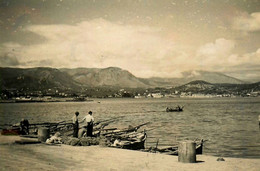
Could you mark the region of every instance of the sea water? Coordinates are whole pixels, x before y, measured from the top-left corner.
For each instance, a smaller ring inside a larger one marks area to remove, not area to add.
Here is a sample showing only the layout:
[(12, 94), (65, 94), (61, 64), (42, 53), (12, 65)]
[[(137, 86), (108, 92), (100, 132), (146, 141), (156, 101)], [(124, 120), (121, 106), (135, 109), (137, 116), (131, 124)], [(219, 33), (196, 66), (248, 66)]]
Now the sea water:
[[(0, 125), (17, 123), (23, 118), (28, 119), (30, 123), (49, 122), (56, 122), (71, 119), (76, 111), (80, 113), (79, 118), (83, 118), (91, 109), (96, 121), (106, 120), (111, 118), (120, 117), (119, 119), (109, 125), (110, 128), (126, 128), (130, 125), (135, 126), (143, 123), (150, 122), (148, 125), (140, 128), (140, 130), (146, 129), (148, 137), (146, 143), (146, 147), (156, 146), (157, 140), (160, 147), (174, 145), (181, 141), (188, 139), (190, 140), (201, 139), (208, 140), (204, 143), (203, 152), (204, 154), (227, 157), (260, 158), (260, 132), (258, 120), (258, 115), (260, 115), (260, 98), (208, 98), (204, 99), (186, 98), (139, 99), (119, 99), (96, 99), (90, 102), (62, 102), (40, 103), (5, 103), (0, 104)], [(177, 105), (184, 106), (184, 112), (165, 112), (166, 107), (173, 107)]]

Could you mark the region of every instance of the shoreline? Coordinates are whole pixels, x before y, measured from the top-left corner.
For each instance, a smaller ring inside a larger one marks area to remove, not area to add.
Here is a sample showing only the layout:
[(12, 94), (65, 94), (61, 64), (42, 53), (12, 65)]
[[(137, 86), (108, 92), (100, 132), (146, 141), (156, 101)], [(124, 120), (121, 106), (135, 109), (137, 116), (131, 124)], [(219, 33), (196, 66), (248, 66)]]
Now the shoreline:
[(0, 104), (17, 103), (47, 103), (64, 102), (96, 102), (100, 103), (99, 99), (100, 100), (107, 99), (137, 99), (135, 100), (142, 99), (242, 99), (256, 99), (260, 98), (260, 96), (254, 97), (244, 97), (240, 96), (236, 97), (192, 97), (186, 96), (188, 97), (173, 97), (175, 98), (170, 97), (154, 98), (135, 98), (133, 97), (129, 98), (119, 97), (105, 98), (92, 98), (85, 100), (79, 101), (81, 100), (74, 100), (71, 98), (54, 98), (51, 100), (43, 100), (45, 99), (40, 100), (34, 99), (36, 100), (25, 100), (17, 101), (14, 99), (4, 100), (0, 100)]
[(70, 98), (55, 98), (52, 100), (43, 100), (45, 99), (41, 100), (17, 100), (13, 99), (9, 100), (0, 100), (0, 103), (45, 103), (60, 102), (91, 102), (95, 101), (91, 99), (85, 100), (79, 101), (81, 100), (74, 100)]
[(96, 146), (81, 146), (57, 145), (35, 144), (21, 145), (13, 143), (17, 140), (25, 139), (18, 136), (4, 136), (0, 135), (0, 151), (1, 155), (0, 160), (1, 170), (99, 170), (114, 170), (171, 170), (258, 170), (260, 167), (260, 159), (232, 158), (224, 157), (225, 161), (217, 161), (218, 157), (205, 155), (197, 155), (197, 163), (182, 163), (178, 162), (178, 156), (174, 156), (156, 153), (149, 153), (145, 152), (121, 149)]

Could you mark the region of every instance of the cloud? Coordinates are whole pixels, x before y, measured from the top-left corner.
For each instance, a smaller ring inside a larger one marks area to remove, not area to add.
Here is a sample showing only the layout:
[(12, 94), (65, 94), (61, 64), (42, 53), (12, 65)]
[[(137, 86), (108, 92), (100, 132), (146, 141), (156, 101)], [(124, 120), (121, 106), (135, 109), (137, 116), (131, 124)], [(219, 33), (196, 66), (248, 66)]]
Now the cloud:
[[(101, 68), (113, 66), (128, 70), (135, 75), (139, 77), (150, 77), (154, 76), (165, 77), (181, 77), (183, 71), (192, 70), (208, 70), (221, 71), (225, 70), (231, 66), (237, 66), (243, 63), (251, 65), (255, 62), (259, 62), (259, 50), (255, 52), (242, 55), (234, 54), (235, 41), (223, 38), (219, 38), (212, 42), (207, 43), (201, 46), (197, 49), (184, 44), (182, 44), (172, 37), (168, 37), (163, 33), (162, 28), (137, 25), (123, 25), (119, 23), (115, 23), (102, 19), (93, 19), (95, 20), (86, 21), (73, 25), (63, 25), (59, 24), (53, 25), (32, 25), (24, 29), (25, 32), (29, 32), (45, 38), (42, 43), (26, 45), (19, 44), (12, 42), (0, 44), (0, 56), (4, 57), (7, 53), (13, 59), (4, 65), (24, 67), (54, 67), (59, 68), (63, 67), (74, 68), (78, 67)], [(178, 35), (174, 30), (172, 32), (173, 35)]]
[(237, 64), (244, 64), (244, 67), (247, 63), (249, 67), (250, 66), (254, 66), (256, 64), (260, 64), (260, 48), (258, 48), (255, 52), (249, 53), (243, 54), (245, 55), (239, 56), (237, 58)]
[(3, 67), (7, 67), (16, 66), (20, 65), (20, 63), (18, 59), (17, 58), (16, 52), (15, 49), (19, 49), (21, 46), (19, 44), (13, 43), (7, 43), (1, 46), (0, 44), (0, 66)]
[(223, 72), (228, 75), (245, 81), (254, 82), (259, 82), (260, 80), (260, 64), (258, 59), (258, 63), (253, 64), (243, 63), (228, 68), (228, 70), (224, 70)]
[(198, 51), (198, 55), (213, 57), (228, 54), (234, 47), (235, 43), (231, 40), (227, 40), (223, 38), (219, 38), (221, 39), (217, 39), (214, 43), (208, 43), (200, 47)]
[(212, 43), (208, 43), (202, 46), (197, 50), (197, 54), (196, 55), (197, 61), (201, 61), (200, 64), (201, 66), (206, 67), (211, 67), (217, 65), (222, 65), (227, 63), (228, 62), (229, 64), (233, 62), (231, 59), (231, 61), (227, 61), (227, 56), (229, 56), (232, 52), (233, 48), (234, 50), (235, 45), (234, 41), (225, 39), (223, 38), (219, 38)]
[(244, 13), (239, 17), (235, 18), (233, 25), (233, 27), (234, 29), (243, 31), (250, 32), (259, 31), (260, 29), (260, 12), (255, 12), (257, 13), (253, 13), (249, 15), (250, 14)]
[(15, 55), (14, 57), (12, 54), (5, 54), (5, 55), (0, 57), (0, 66), (3, 67), (18, 66), (19, 64), (19, 63), (17, 59)]
[[(183, 59), (182, 56), (189, 56), (184, 51), (180, 45), (178, 45), (173, 41), (166, 38), (161, 35), (161, 29), (153, 27), (129, 25), (122, 25), (117, 23), (113, 23), (103, 19), (93, 19), (95, 20), (81, 22), (76, 25), (35, 25), (25, 28), (25, 31), (37, 34), (47, 40), (40, 44), (28, 45), (18, 45), (14, 43), (2, 44), (0, 48), (8, 52), (12, 46), (16, 49), (15, 55), (19, 57), (19, 62), (27, 67), (41, 66), (60, 67), (98, 67), (100, 68), (112, 66), (116, 66), (130, 71), (134, 74), (138, 76), (144, 77), (164, 75), (171, 76), (179, 75), (178, 66), (182, 68), (181, 64)], [(169, 63), (176, 63), (175, 68)]]
[[(246, 78), (254, 80), (260, 79), (260, 77), (252, 77), (255, 76), (256, 68), (252, 67), (260, 63), (260, 48), (258, 49), (254, 52), (243, 54), (238, 54), (234, 53), (235, 42), (231, 40), (223, 39), (225, 38), (221, 38), (216, 40), (212, 43), (208, 43), (202, 46), (198, 49), (195, 57), (195, 61), (200, 61), (195, 69), (199, 69), (211, 71), (216, 71), (221, 72), (230, 73), (230, 75), (240, 79), (247, 80)], [(247, 72), (247, 75), (242, 74)]]
[(220, 38), (211, 43), (208, 43), (202, 46), (198, 49), (195, 58), (197, 59), (194, 61), (200, 61), (200, 63), (196, 66), (200, 66), (200, 69), (205, 70), (217, 72), (222, 72), (230, 76), (246, 81), (250, 81), (255, 82), (260, 80), (260, 70), (259, 66), (260, 62), (260, 47), (254, 52), (242, 54), (238, 54), (234, 53), (235, 42), (231, 40), (223, 39), (225, 38)]

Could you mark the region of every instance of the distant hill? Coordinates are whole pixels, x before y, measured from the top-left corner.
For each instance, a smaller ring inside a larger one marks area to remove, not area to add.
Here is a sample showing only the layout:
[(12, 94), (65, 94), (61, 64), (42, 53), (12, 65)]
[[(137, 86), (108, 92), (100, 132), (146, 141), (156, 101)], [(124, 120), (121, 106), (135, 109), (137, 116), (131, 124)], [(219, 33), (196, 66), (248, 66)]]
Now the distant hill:
[(197, 80), (203, 80), (210, 83), (215, 83), (222, 84), (220, 83), (235, 84), (244, 84), (245, 82), (235, 78), (216, 72), (198, 71), (183, 72), (183, 77), (179, 78), (161, 78), (157, 77), (149, 78), (139, 78), (135, 76), (128, 71), (115, 67), (110, 67), (101, 69), (97, 68), (86, 68), (64, 69), (59, 69), (64, 72), (65, 72), (71, 76), (76, 81), (87, 86), (93, 86), (91, 87), (100, 86), (110, 86), (127, 87), (134, 88), (141, 87), (145, 88), (150, 87), (169, 87), (181, 85)]
[(1, 89), (11, 89), (9, 88), (21, 89), (25, 90), (28, 89), (33, 90), (50, 89), (55, 87), (61, 89), (78, 89), (81, 87), (80, 84), (75, 81), (66, 73), (60, 71), (60, 70), (52, 68), (44, 68), (40, 67), (38, 68), (30, 68), (26, 69), (16, 68), (0, 68), (0, 77)]
[(259, 92), (260, 90), (260, 82), (256, 83), (248, 84), (212, 84), (208, 82), (206, 82), (202, 80), (196, 80), (180, 86), (174, 88), (173, 87), (174, 91), (185, 92), (197, 93), (208, 94), (240, 94), (240, 95), (244, 94), (244, 95), (251, 92)]
[(210, 90), (214, 88), (215, 86), (215, 85), (202, 80), (195, 80), (197, 81), (193, 81), (184, 85), (178, 87), (176, 88), (180, 91), (189, 92), (201, 92)]
[[(223, 74), (214, 72), (200, 71), (184, 72), (182, 78), (139, 78), (135, 76), (128, 71), (117, 67), (101, 68), (82, 68), (68, 69), (66, 68), (60, 69), (41, 67), (29, 68), (24, 69), (20, 68), (0, 68), (0, 77), (1, 89), (11, 89), (9, 88), (37, 90), (56, 88), (74, 90), (78, 91), (85, 87), (97, 87), (132, 88), (137, 88), (174, 87), (184, 85), (178, 89), (186, 90), (190, 89), (203, 90), (209, 89), (210, 91), (216, 87), (227, 87), (224, 89), (229, 89), (228, 86), (231, 85), (240, 89), (244, 82), (235, 78), (227, 76)], [(245, 88), (249, 88), (249, 85), (244, 85)], [(199, 80), (201, 81), (194, 81)]]
[(218, 72), (200, 71), (190, 71), (186, 72), (183, 72), (183, 77), (186, 78), (187, 82), (189, 79), (190, 81), (199, 80), (203, 80), (210, 83), (215, 84), (220, 83), (237, 84), (245, 84), (246, 82), (226, 75)]
[(249, 92), (260, 91), (260, 82), (255, 82), (257, 83), (245, 84), (216, 84), (216, 86), (222, 87), (231, 91), (243, 92), (244, 91)]
[(163, 84), (168, 85), (179, 86), (185, 84), (186, 84), (192, 81), (201, 80), (214, 84), (224, 84), (222, 83), (231, 84), (245, 84), (246, 82), (226, 75), (218, 72), (199, 71), (187, 71), (182, 73), (182, 77), (178, 78), (152, 78), (148, 79), (151, 80), (154, 82), (160, 82)]
[(66, 73), (72, 77), (72, 79), (86, 86), (94, 87), (107, 86), (126, 87), (130, 88), (145, 87), (150, 87), (151, 85), (143, 79), (138, 78), (129, 72), (116, 67), (111, 67), (102, 69), (94, 68), (86, 68), (66, 69), (60, 69), (61, 71)]

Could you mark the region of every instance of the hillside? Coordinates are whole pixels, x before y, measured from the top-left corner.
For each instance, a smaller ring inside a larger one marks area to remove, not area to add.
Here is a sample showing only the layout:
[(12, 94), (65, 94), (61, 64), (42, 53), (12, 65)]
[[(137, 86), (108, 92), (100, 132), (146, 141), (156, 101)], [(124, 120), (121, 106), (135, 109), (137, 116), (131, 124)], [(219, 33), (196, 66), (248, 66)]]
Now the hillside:
[(190, 81), (199, 80), (203, 80), (210, 83), (215, 84), (223, 83), (234, 84), (242, 84), (247, 83), (243, 81), (226, 75), (218, 72), (200, 71), (189, 71), (187, 72), (183, 72), (183, 77)]
[(249, 93), (250, 95), (253, 91), (255, 93), (260, 91), (260, 82), (256, 83), (248, 84), (213, 84), (200, 80), (196, 80), (180, 86), (173, 88), (172, 91), (187, 92), (185, 93), (189, 92), (193, 94), (199, 93), (204, 94), (229, 94), (247, 96)]
[(95, 68), (86, 68), (66, 69), (59, 69), (62, 71), (66, 73), (72, 77), (72, 79), (84, 85), (85, 86), (96, 87), (107, 86), (126, 87), (131, 88), (146, 87), (150, 87), (151, 85), (144, 80), (136, 77), (129, 72), (116, 67), (110, 67), (108, 68), (101, 69)]
[(218, 72), (200, 71), (187, 71), (182, 73), (182, 77), (176, 78), (152, 78), (148, 79), (151, 80), (154, 82), (159, 82), (166, 85), (178, 86), (189, 83), (189, 82), (199, 80), (203, 80), (210, 83), (215, 84), (224, 84), (222, 83), (231, 84), (243, 84), (247, 83), (243, 81), (226, 75)]
[(220, 86), (226, 89), (231, 91), (244, 92), (249, 92), (260, 91), (260, 82), (256, 82), (258, 83), (246, 84), (216, 84), (216, 86)]
[[(68, 69), (66, 68), (60, 69), (39, 67), (37, 68), (29, 68), (25, 69), (19, 68), (0, 68), (0, 77), (1, 89), (8, 89), (13, 88), (21, 90), (27, 90), (25, 89), (36, 90), (50, 89), (52, 88), (76, 91), (80, 91), (84, 87), (102, 87), (106, 89), (107, 87), (122, 88), (143, 88), (168, 87), (175, 87), (179, 85), (178, 89), (188, 91), (188, 90), (195, 91), (213, 91), (221, 89), (224, 89), (228, 91), (232, 89), (236, 89), (241, 92), (245, 89), (257, 87), (257, 85), (247, 84), (242, 84), (243, 81), (225, 75), (220, 73), (201, 71), (183, 73), (183, 78), (139, 78), (135, 76), (128, 71), (117, 67), (101, 68), (82, 68)], [(196, 80), (202, 80), (200, 81), (194, 81)]]
[(53, 88), (64, 89), (78, 89), (80, 88), (80, 84), (75, 81), (66, 73), (59, 71), (61, 70), (50, 68), (44, 68), (38, 67), (40, 68), (30, 68), (26, 69), (16, 68), (0, 68), (0, 75), (1, 89), (9, 89), (14, 88), (19, 90), (23, 89), (24, 90), (44, 90)]
[(195, 80), (197, 81), (193, 81), (184, 85), (177, 87), (176, 90), (184, 92), (203, 92), (211, 90), (215, 88), (215, 85), (202, 80)]
[(200, 71), (186, 72), (183, 73), (183, 77), (179, 78), (161, 78), (157, 77), (149, 78), (139, 78), (135, 76), (128, 71), (115, 67), (111, 67), (102, 69), (96, 68), (85, 68), (65, 69), (67, 68), (59, 69), (63, 72), (65, 72), (70, 75), (72, 79), (84, 85), (93, 87), (98, 86), (111, 86), (124, 87), (135, 88), (140, 87), (144, 88), (151, 87), (167, 87), (178, 86), (197, 80), (203, 80), (210, 83), (217, 84), (221, 84), (225, 83), (230, 84), (244, 84), (245, 82), (232, 77), (227, 76), (223, 74), (215, 72)]

